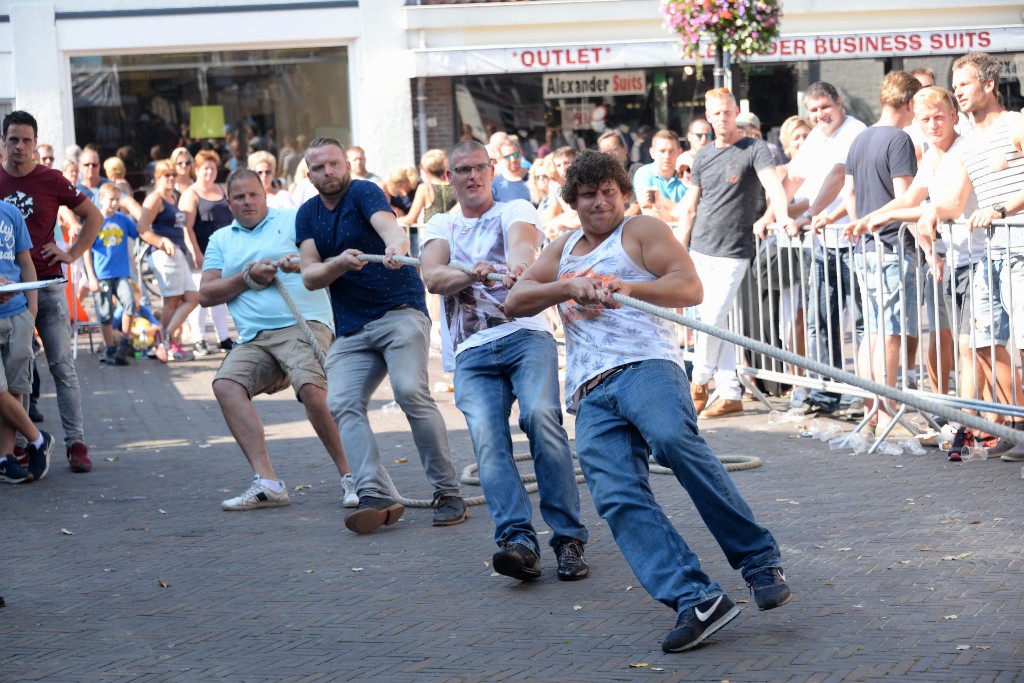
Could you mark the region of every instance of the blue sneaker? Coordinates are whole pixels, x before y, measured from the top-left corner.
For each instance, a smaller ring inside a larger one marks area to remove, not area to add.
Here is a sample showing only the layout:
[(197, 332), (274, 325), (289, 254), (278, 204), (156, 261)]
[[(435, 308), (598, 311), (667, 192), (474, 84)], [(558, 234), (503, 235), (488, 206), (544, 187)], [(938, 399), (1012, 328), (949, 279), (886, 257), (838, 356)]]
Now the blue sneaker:
[(8, 455), (2, 460), (0, 460), (0, 481), (7, 483), (16, 484), (32, 480), (32, 476), (29, 471), (22, 467), (14, 455)]
[(747, 577), (747, 584), (755, 599), (757, 605), (760, 610), (768, 610), (785, 604), (791, 600), (792, 596), (790, 589), (786, 582), (782, 568), (774, 567), (760, 570)]
[(53, 437), (47, 432), (40, 430), (43, 439), (43, 443), (41, 447), (37, 448), (31, 444), (26, 445), (26, 450), (29, 460), (28, 471), (33, 477), (35, 481), (39, 481), (45, 477), (48, 472), (50, 464), (50, 457), (54, 449), (55, 441)]
[(665, 638), (662, 644), (663, 651), (667, 653), (683, 652), (697, 645), (739, 615), (740, 610), (728, 596), (722, 595), (686, 609), (680, 613), (675, 627)]

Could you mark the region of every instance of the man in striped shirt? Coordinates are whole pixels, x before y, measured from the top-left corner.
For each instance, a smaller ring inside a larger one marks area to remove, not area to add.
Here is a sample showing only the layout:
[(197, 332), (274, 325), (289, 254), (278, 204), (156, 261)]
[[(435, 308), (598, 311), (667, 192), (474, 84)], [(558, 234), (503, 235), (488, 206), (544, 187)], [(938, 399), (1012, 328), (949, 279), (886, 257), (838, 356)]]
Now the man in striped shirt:
[[(1024, 226), (1007, 226), (1003, 220), (1024, 211), (1024, 115), (1004, 110), (999, 94), (1001, 62), (985, 53), (971, 52), (955, 61), (952, 72), (953, 91), (961, 110), (971, 118), (974, 128), (966, 137), (962, 152), (945, 156), (939, 170), (940, 188), (932, 197), (935, 203), (924, 213), (918, 229), (933, 235), (939, 221), (954, 220), (961, 215), (973, 188), (980, 208), (967, 218), (971, 228), (988, 230), (988, 256), (991, 268), (991, 282), (984, 282), (989, 278), (975, 278), (975, 286), (986, 285), (988, 291), (981, 304), (991, 301), (992, 335), (997, 343), (1006, 343), (1012, 331), (1016, 349), (1024, 349)], [(1015, 462), (1024, 461), (1024, 447), (1019, 446), (1001, 455), (1002, 459)], [(1013, 427), (1024, 431), (1024, 421), (1011, 421)], [(1008, 380), (1019, 386), (1022, 378), (1018, 375)], [(983, 320), (985, 311), (977, 311), (978, 318)]]

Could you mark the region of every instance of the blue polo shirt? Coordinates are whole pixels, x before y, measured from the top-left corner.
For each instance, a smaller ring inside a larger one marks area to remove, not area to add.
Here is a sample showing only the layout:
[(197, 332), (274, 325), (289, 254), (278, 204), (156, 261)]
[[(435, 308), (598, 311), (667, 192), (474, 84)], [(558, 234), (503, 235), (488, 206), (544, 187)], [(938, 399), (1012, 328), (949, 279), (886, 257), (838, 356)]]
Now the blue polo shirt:
[(634, 190), (637, 197), (642, 197), (647, 188), (654, 187), (658, 188), (659, 195), (677, 203), (681, 201), (687, 190), (685, 184), (675, 175), (668, 179), (663, 178), (659, 173), (654, 163), (638, 168), (633, 178)]
[[(213, 233), (205, 253), (203, 270), (220, 270), (222, 277), (229, 277), (241, 272), (244, 264), (266, 258), (277, 260), (288, 254), (296, 253), (295, 240), (295, 211), (269, 208), (266, 218), (250, 230), (243, 227), (236, 220), (224, 228)], [(285, 328), (296, 324), (296, 320), (275, 285), (262, 290), (247, 289), (226, 303), (234, 320), (240, 343), (250, 341), (259, 331)], [(310, 291), (303, 285), (300, 274), (279, 271), (278, 275), (298, 309), (306, 319), (320, 322), (333, 329), (331, 307), (325, 290)]]
[[(13, 282), (22, 282), (21, 269), (17, 261), (17, 254), (22, 251), (30, 250), (32, 246), (26, 223), (19, 208), (5, 201), (0, 201), (0, 274)], [(24, 293), (18, 293), (6, 302), (0, 305), (0, 318), (12, 317), (27, 309), (27, 300)]]
[[(313, 239), (321, 260), (335, 256), (348, 249), (358, 249), (361, 253), (383, 255), (386, 245), (370, 223), (370, 217), (381, 211), (392, 212), (391, 206), (382, 190), (375, 183), (353, 179), (338, 204), (333, 210), (326, 207), (318, 194), (299, 207), (296, 218), (296, 244)], [(335, 327), (337, 336), (353, 334), (369, 323), (402, 306), (409, 306), (427, 315), (424, 286), (416, 268), (410, 267), (391, 270), (378, 263), (368, 263), (358, 271), (348, 271), (329, 285), (330, 298), (334, 313)]]

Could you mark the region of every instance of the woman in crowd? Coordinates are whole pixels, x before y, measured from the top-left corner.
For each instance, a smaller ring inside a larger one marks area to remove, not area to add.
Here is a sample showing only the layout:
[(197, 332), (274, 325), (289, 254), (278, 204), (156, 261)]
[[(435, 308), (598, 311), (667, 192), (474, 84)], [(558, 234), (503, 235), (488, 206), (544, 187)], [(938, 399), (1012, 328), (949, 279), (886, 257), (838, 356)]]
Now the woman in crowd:
[(311, 182), (308, 178), (308, 166), (304, 158), (297, 164), (294, 179), (289, 188), (289, 193), (295, 205), (300, 206), (312, 197), (317, 196), (318, 192)]
[(447, 166), (446, 154), (441, 149), (430, 149), (420, 158), (420, 171), (423, 181), (417, 187), (410, 207), (406, 215), (398, 219), (399, 223), (406, 225), (412, 225), (416, 223), (425, 223), (436, 214), (449, 211), (456, 203), (455, 193), (445, 178)]
[(115, 156), (107, 159), (103, 162), (104, 172), (109, 181), (117, 185), (122, 191), (120, 203), (121, 207), (137, 222), (141, 216), (141, 206), (134, 198), (133, 189), (126, 179), (127, 173), (127, 167), (121, 158)]
[(421, 183), (414, 167), (403, 167), (390, 172), (384, 182), (384, 188), (390, 203), (398, 217), (405, 217), (410, 213), (414, 198), (415, 188)]
[(193, 183), (196, 179), (193, 155), (184, 147), (177, 147), (171, 154), (170, 159), (176, 173), (174, 188), (175, 196), (179, 198)]
[(549, 194), (549, 187), (552, 170), (550, 160), (547, 158), (535, 160), (529, 171), (527, 184), (530, 192), (531, 201), (541, 214), (548, 209), (551, 198)]
[(154, 350), (160, 362), (192, 360), (193, 354), (184, 350), (181, 345), (180, 333), (183, 322), (198, 304), (197, 288), (191, 276), (192, 265), (189, 261), (189, 253), (196, 267), (201, 268), (202, 258), (192, 228), (186, 224), (186, 216), (177, 206), (176, 186), (179, 176), (173, 161), (169, 159), (157, 162), (155, 168), (155, 190), (144, 199), (142, 216), (138, 224), (138, 232), (142, 240), (153, 247), (147, 257), (158, 284), (163, 301), (161, 324), (164, 337)]
[(276, 175), (277, 161), (273, 155), (266, 151), (258, 151), (248, 155), (248, 169), (256, 173), (260, 178), (266, 193), (268, 207), (279, 209), (297, 208), (297, 204), (288, 192), (278, 187)]
[[(199, 252), (203, 254), (214, 231), (231, 223), (233, 219), (224, 190), (215, 182), (221, 162), (219, 155), (211, 150), (202, 150), (195, 155), (197, 181), (183, 193), (178, 204), (180, 211), (185, 214), (185, 226), (192, 229)], [(196, 307), (188, 317), (193, 336), (193, 350), (196, 355), (208, 355), (212, 352), (204, 339), (207, 311), (213, 321), (218, 340), (218, 348), (223, 351), (229, 351), (233, 344), (228, 330), (228, 311), (225, 303), (210, 308)], [(191, 274), (194, 285), (198, 288), (202, 273), (198, 267)]]

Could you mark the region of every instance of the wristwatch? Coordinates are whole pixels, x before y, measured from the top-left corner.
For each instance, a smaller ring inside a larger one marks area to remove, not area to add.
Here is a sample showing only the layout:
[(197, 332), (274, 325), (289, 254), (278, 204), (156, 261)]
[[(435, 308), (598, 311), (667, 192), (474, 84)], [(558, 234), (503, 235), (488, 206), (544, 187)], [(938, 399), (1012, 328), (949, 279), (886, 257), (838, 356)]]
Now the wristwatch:
[(1005, 206), (1001, 204), (997, 204), (992, 207), (992, 210), (998, 212), (1003, 220), (1007, 218), (1007, 212)]
[(812, 213), (808, 210), (802, 213), (801, 216), (806, 219), (811, 220), (813, 217)]

